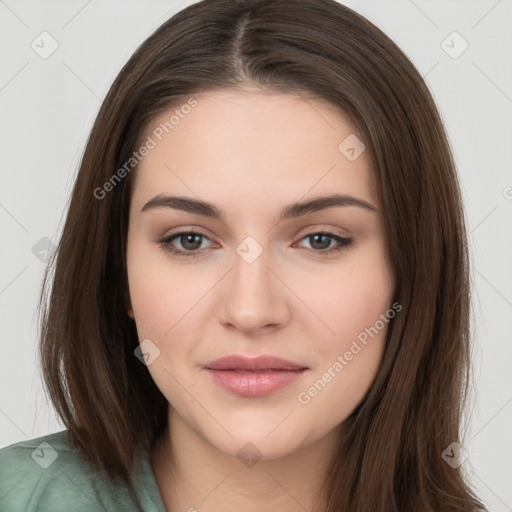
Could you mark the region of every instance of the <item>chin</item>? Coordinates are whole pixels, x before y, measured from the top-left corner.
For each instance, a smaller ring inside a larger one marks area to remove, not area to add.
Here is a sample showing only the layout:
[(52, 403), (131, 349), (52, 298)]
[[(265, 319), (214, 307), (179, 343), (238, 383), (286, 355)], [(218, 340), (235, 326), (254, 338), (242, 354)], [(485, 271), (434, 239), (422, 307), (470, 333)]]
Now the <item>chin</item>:
[(303, 436), (304, 427), (295, 429), (292, 424), (284, 425), (287, 420), (280, 425), (274, 421), (260, 422), (257, 426), (249, 419), (244, 423), (239, 422), (230, 424), (224, 424), (226, 429), (231, 435), (227, 434), (224, 430), (214, 432), (208, 432), (205, 439), (209, 444), (228, 455), (240, 458), (248, 457), (260, 460), (272, 460), (285, 457), (303, 448), (307, 441)]

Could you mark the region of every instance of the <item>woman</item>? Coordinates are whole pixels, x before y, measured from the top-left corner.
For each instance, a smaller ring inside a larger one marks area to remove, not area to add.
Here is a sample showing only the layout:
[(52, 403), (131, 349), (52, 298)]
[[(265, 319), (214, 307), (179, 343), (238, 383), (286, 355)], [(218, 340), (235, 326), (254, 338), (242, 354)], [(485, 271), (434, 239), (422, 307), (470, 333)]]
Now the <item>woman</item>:
[(9, 510), (93, 510), (219, 510), (418, 511), (472, 511), (484, 509), (464, 478), (459, 426), (469, 372), (469, 292), (467, 243), (457, 175), (445, 132), (429, 90), (411, 62), (389, 38), (363, 17), (333, 0), (210, 0), (193, 4), (171, 18), (146, 40), (122, 69), (102, 105), (86, 147), (54, 265), (51, 291), (45, 293), (50, 273), (43, 282), (40, 356), (47, 390), (67, 430), (1, 449), (3, 507)]

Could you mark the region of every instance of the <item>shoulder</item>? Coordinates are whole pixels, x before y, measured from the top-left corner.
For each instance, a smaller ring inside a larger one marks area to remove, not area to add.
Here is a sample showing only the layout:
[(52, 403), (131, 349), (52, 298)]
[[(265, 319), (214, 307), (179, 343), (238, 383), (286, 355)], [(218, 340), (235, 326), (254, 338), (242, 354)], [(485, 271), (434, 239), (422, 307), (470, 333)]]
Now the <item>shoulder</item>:
[(89, 464), (83, 456), (71, 443), (67, 430), (17, 443), (0, 449), (0, 510), (12, 512), (51, 511), (55, 512), (72, 510), (76, 511), (111, 510), (123, 509), (128, 510), (138, 510), (129, 497), (127, 490), (113, 483)]

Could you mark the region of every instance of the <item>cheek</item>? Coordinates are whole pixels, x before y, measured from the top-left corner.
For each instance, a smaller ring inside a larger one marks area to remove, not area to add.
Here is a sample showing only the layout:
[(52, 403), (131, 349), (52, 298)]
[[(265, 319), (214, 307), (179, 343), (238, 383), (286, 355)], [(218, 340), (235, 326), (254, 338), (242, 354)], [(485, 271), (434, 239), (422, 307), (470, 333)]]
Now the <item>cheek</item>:
[(317, 279), (315, 289), (310, 286), (309, 303), (331, 332), (324, 329), (325, 335), (321, 336), (315, 346), (320, 362), (298, 397), (298, 401), (311, 412), (324, 416), (324, 420), (333, 426), (345, 420), (363, 399), (370, 387), (379, 368), (385, 345), (389, 322), (395, 316), (395, 312), (391, 309), (394, 289), (394, 282), (380, 245), (375, 250), (356, 255), (352, 258), (346, 258), (343, 265), (336, 266), (330, 274)]
[(202, 273), (194, 273), (193, 266), (188, 266), (186, 273), (180, 265), (169, 263), (169, 257), (163, 249), (150, 247), (135, 244), (129, 249), (127, 258), (128, 268), (128, 278), (131, 304), (134, 311), (138, 329), (141, 336), (162, 340), (166, 337), (171, 336), (174, 326), (179, 327), (180, 322), (186, 321), (187, 312), (196, 307), (200, 307), (199, 301), (212, 284)]
[(146, 339), (151, 340), (159, 350), (159, 354), (147, 368), (154, 382), (169, 402), (175, 404), (181, 404), (182, 410), (193, 406), (194, 401), (189, 394), (184, 393), (180, 383), (188, 382), (189, 378), (183, 361), (189, 361), (194, 347), (192, 343), (183, 343), (191, 334), (192, 327), (189, 321), (192, 309), (200, 307), (199, 299), (207, 291), (202, 289), (209, 283), (189, 279), (190, 271), (186, 273), (177, 265), (169, 264), (165, 251), (134, 244), (129, 248), (127, 257), (130, 298), (136, 321), (137, 332), (140, 342)]
[[(388, 263), (384, 257), (381, 245), (376, 243), (366, 247), (364, 251), (354, 252), (340, 260), (339, 264), (326, 266), (322, 271), (295, 281), (303, 285), (296, 288), (298, 295), (305, 298), (304, 302), (317, 317), (316, 322), (322, 321), (325, 342), (319, 346), (319, 350), (333, 351), (342, 349), (361, 333), (372, 326), (391, 306), (394, 290), (394, 284)], [(314, 316), (306, 315), (313, 320)]]
[(334, 329), (342, 339), (354, 338), (375, 324), (386, 311), (390, 308), (393, 294), (392, 282), (385, 268), (367, 267), (364, 272), (353, 271), (350, 275), (345, 276), (344, 283), (339, 292), (339, 298), (336, 302), (339, 306), (330, 310), (334, 325)]

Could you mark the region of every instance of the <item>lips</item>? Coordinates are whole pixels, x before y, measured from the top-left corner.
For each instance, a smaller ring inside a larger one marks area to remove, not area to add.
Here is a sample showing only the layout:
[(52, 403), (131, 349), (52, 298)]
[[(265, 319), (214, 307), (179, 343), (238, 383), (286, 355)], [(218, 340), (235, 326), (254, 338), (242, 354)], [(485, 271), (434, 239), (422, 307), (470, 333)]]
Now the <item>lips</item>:
[(295, 370), (308, 369), (305, 366), (293, 363), (293, 362), (273, 356), (265, 355), (254, 358), (248, 358), (241, 356), (234, 355), (221, 358), (206, 364), (205, 369), (218, 370), (262, 371)]
[(309, 368), (274, 356), (260, 356), (256, 358), (249, 358), (234, 355), (218, 359), (204, 366), (214, 383), (235, 395), (246, 397), (255, 397), (267, 395), (290, 384), (299, 378)]

